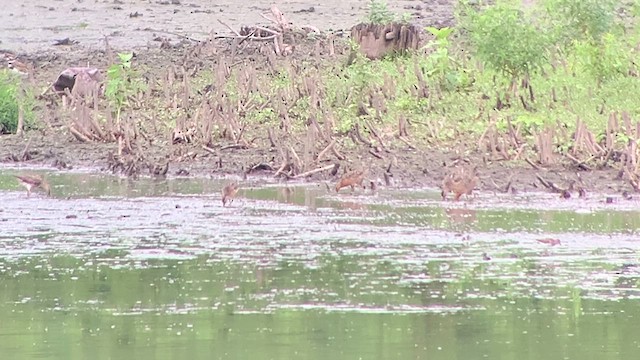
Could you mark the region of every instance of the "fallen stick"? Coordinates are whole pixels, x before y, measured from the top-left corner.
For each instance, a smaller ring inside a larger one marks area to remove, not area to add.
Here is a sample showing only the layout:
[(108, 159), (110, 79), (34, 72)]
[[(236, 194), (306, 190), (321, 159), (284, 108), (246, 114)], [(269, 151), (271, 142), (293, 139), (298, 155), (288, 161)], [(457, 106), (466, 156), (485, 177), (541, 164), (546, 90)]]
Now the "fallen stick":
[(220, 149), (221, 151), (231, 149), (247, 149), (248, 147), (247, 145), (243, 144), (229, 144), (231, 145), (222, 146)]
[(554, 183), (547, 181), (538, 174), (537, 173), (536, 177), (540, 182), (542, 185), (551, 190), (558, 193), (562, 193), (564, 190), (557, 187)]
[(200, 146), (206, 151), (214, 155), (216, 155), (216, 151), (213, 149), (205, 145)]
[(23, 161), (27, 159), (28, 157), (28, 152), (32, 142), (33, 137), (30, 137), (22, 153), (22, 157)]
[(374, 151), (372, 150), (374, 149), (369, 149), (368, 152), (375, 157), (379, 159), (384, 160), (384, 157), (383, 156), (379, 154)]
[(525, 158), (525, 161), (531, 166), (535, 169), (537, 170), (541, 170), (543, 169), (528, 158)]
[(331, 151), (336, 142), (335, 138), (334, 140), (319, 153), (316, 158), (316, 161), (321, 161), (321, 158), (329, 151)]
[(271, 34), (277, 36), (282, 35), (279, 32), (269, 29), (265, 27), (256, 26), (255, 29), (263, 31)]
[[(293, 157), (296, 162), (299, 169), (303, 169), (302, 168), (304, 164), (292, 146), (289, 146), (289, 150), (290, 150)], [(295, 169), (294, 170), (295, 172)]]
[(299, 174), (292, 177), (294, 179), (311, 176), (312, 175), (320, 172), (329, 170), (333, 169), (335, 165), (332, 164), (321, 168), (318, 168)]
[(576, 158), (569, 153), (566, 154), (566, 155), (569, 159), (575, 163), (577, 167), (584, 169), (582, 170), (591, 171), (592, 169), (592, 168), (585, 164), (585, 161), (581, 161)]
[(74, 126), (70, 126), (69, 128), (71, 133), (76, 137), (76, 139), (82, 142), (91, 142), (91, 139), (90, 139), (86, 136), (78, 131)]
[(338, 152), (334, 145), (332, 148), (331, 146), (331, 150), (338, 160), (344, 161), (346, 158), (345, 156)]
[(506, 185), (505, 184), (504, 188), (497, 185), (495, 181), (492, 179), (490, 179), (493, 185), (497, 191), (504, 193), (509, 193), (512, 187), (512, 183), (513, 173), (509, 178)]
[(279, 169), (278, 169), (274, 175), (274, 177), (278, 177), (281, 173), (284, 174), (284, 169), (289, 165), (288, 161), (284, 160), (282, 164)]
[(415, 150), (416, 148), (416, 147), (412, 145), (409, 141), (402, 136), (398, 136), (398, 139), (405, 143), (411, 150)]
[(272, 40), (278, 37), (278, 35), (275, 35), (264, 37), (248, 36), (250, 37), (239, 35), (240, 36), (228, 35), (218, 35), (213, 38), (215, 39), (240, 39), (243, 41), (248, 40), (261, 41), (265, 41)]

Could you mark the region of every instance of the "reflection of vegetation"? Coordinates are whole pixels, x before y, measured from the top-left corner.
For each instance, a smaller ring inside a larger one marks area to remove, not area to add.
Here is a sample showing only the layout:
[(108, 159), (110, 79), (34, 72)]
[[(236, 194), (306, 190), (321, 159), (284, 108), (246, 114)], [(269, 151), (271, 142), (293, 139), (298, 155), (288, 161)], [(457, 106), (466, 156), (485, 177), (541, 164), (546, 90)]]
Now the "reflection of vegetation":
[[(564, 350), (576, 358), (588, 358), (594, 349), (581, 345), (587, 342), (597, 347), (606, 345), (611, 351), (598, 355), (603, 359), (618, 359), (620, 354), (633, 354), (637, 349), (634, 341), (622, 341), (625, 333), (634, 334), (633, 300), (606, 302), (585, 299), (580, 291), (553, 281), (567, 270), (535, 262), (483, 262), (447, 261), (448, 267), (439, 261), (427, 261), (425, 268), (408, 261), (413, 247), (406, 247), (407, 253), (372, 254), (363, 243), (337, 242), (333, 248), (353, 255), (324, 255), (313, 260), (314, 266), (305, 266), (306, 261), (284, 260), (272, 267), (257, 268), (250, 262), (216, 261), (217, 255), (190, 260), (127, 261), (125, 252), (120, 251), (88, 258), (61, 256), (0, 263), (0, 317), (4, 320), (0, 338), (0, 351), (11, 349), (16, 358), (31, 352), (63, 353), (66, 359), (109, 358), (170, 359), (177, 353), (204, 354), (223, 348), (227, 357), (261, 359), (284, 358), (292, 352), (305, 359), (343, 358), (344, 351), (358, 358), (433, 358), (433, 349), (441, 348), (436, 359), (471, 358), (478, 354), (478, 343), (490, 359), (525, 351), (547, 359)], [(408, 316), (369, 314), (366, 309), (389, 309), (403, 305), (431, 307), (435, 311), (449, 307), (470, 309), (454, 313), (412, 314)], [(291, 305), (345, 305), (363, 309), (364, 313), (268, 309), (272, 304)], [(449, 248), (430, 246), (431, 255), (464, 254), (472, 248), (457, 245)], [(584, 275), (600, 269), (592, 265), (584, 268)], [(611, 315), (595, 317), (605, 311)], [(566, 342), (570, 334), (576, 341)]]

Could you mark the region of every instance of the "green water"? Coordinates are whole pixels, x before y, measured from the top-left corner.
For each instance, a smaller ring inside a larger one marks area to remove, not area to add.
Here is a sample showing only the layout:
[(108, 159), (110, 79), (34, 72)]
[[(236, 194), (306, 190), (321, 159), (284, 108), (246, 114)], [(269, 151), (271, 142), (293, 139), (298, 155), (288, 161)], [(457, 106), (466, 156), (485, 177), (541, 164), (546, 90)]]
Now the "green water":
[[(639, 215), (631, 204), (608, 208), (597, 198), (571, 206), (554, 199), (533, 206), (530, 199), (495, 199), (490, 194), (459, 204), (439, 203), (436, 191), (405, 192), (387, 190), (376, 195), (327, 193), (323, 186), (283, 187), (246, 185), (231, 208), (221, 208), (219, 191), (224, 182), (205, 179), (132, 181), (88, 174), (51, 174), (54, 198), (26, 197), (8, 171), (0, 172), (0, 188), (4, 196), (0, 219), (0, 359), (19, 359), (525, 359), (636, 359), (640, 353), (640, 301), (637, 233)], [(558, 238), (562, 244), (553, 247), (536, 241), (548, 237)]]

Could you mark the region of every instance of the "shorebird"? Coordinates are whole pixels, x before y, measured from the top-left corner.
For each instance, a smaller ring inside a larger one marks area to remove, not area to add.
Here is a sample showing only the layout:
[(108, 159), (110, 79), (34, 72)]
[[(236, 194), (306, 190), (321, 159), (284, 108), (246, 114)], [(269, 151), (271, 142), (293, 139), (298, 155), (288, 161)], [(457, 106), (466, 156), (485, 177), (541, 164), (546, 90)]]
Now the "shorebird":
[(42, 176), (36, 175), (16, 175), (16, 177), (19, 181), (27, 190), (28, 196), (30, 196), (32, 189), (42, 188), (49, 196), (51, 193), (50, 187), (48, 183)]
[(357, 170), (346, 173), (338, 182), (335, 188), (337, 193), (341, 189), (345, 187), (351, 187), (352, 191), (356, 190), (355, 189), (355, 185), (358, 185), (365, 189), (363, 183), (366, 172), (365, 170)]
[(475, 169), (471, 171), (462, 167), (458, 167), (444, 177), (441, 194), (444, 201), (446, 199), (448, 192), (453, 192), (455, 196), (454, 200), (458, 201), (463, 194), (471, 195), (480, 178), (475, 174)]
[(228, 184), (222, 189), (222, 200), (223, 208), (227, 203), (231, 204), (233, 201), (233, 199), (237, 193), (239, 189), (239, 185), (235, 182), (232, 182)]

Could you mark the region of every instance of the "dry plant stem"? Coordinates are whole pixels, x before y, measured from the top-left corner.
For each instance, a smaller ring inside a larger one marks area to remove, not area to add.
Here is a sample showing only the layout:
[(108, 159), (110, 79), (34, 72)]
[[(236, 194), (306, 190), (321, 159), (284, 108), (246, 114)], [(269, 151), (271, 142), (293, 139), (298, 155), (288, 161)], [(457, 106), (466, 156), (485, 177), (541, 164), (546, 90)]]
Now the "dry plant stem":
[(300, 174), (293, 176), (293, 179), (301, 178), (310, 176), (317, 173), (333, 169), (335, 165), (332, 164), (321, 168), (317, 168)]
[(237, 45), (239, 45), (246, 40), (261, 41), (269, 41), (277, 38), (279, 36), (275, 35), (265, 37), (245, 36), (235, 36), (223, 35), (219, 35), (214, 37), (216, 39), (222, 39), (226, 38), (231, 39), (238, 39), (242, 41)]
[(292, 146), (289, 146), (290, 153), (291, 153), (296, 163), (296, 166), (299, 168), (297, 169), (302, 169), (304, 164), (303, 163), (295, 150)]
[(24, 109), (22, 103), (20, 102), (18, 106), (18, 122), (17, 126), (16, 135), (21, 136), (23, 136), (24, 132)]
[(23, 150), (22, 155), (22, 160), (23, 160), (27, 159), (29, 151), (29, 149), (31, 145), (33, 137), (30, 137), (28, 141)]
[(330, 144), (328, 145), (317, 155), (316, 160), (318, 162), (322, 161), (322, 159), (328, 152), (332, 150), (336, 143), (336, 139), (332, 140)]
[(374, 149), (369, 149), (368, 152), (373, 156), (379, 159), (384, 160), (384, 157), (383, 156), (379, 154), (374, 151), (372, 150)]
[(177, 36), (177, 37), (191, 41), (200, 43), (204, 42), (203, 40), (199, 40), (185, 35), (174, 32), (149, 28), (145, 28), (140, 30), (154, 33), (163, 33), (169, 35)]
[(346, 157), (339, 152), (334, 145), (332, 148), (331, 146), (331, 150), (334, 155), (337, 159), (342, 161), (346, 160)]
[(355, 124), (355, 125), (353, 128), (353, 132), (357, 139), (359, 141), (364, 144), (368, 145), (369, 147), (373, 147), (373, 144), (368, 140), (363, 137), (360, 131), (360, 127), (359, 124)]
[(368, 121), (367, 122), (367, 126), (372, 134), (377, 139), (379, 143), (386, 152), (390, 152), (390, 151), (382, 139), (382, 138), (375, 129), (372, 123)]
[(544, 179), (541, 175), (537, 174), (536, 177), (540, 182), (542, 185), (551, 190), (555, 192), (560, 193), (564, 191), (555, 185), (555, 184)]
[(525, 161), (531, 166), (535, 169), (539, 171), (543, 169), (528, 158), (525, 158)]
[(71, 125), (70, 124), (69, 129), (72, 134), (78, 140), (82, 142), (91, 142), (91, 139), (88, 138), (83, 134), (77, 130), (74, 126), (75, 125)]
[(581, 161), (579, 160), (569, 153), (566, 154), (566, 155), (570, 160), (574, 162), (576, 166), (586, 171), (590, 171), (593, 169), (584, 163), (587, 161)]
[(230, 149), (247, 149), (248, 147), (247, 145), (243, 144), (231, 144), (229, 145), (223, 146), (219, 149), (222, 151)]
[(224, 22), (222, 20), (218, 19), (218, 22), (229, 29), (232, 32), (237, 36), (235, 37), (242, 38), (243, 36), (239, 34), (239, 33), (230, 26)]
[(213, 149), (205, 145), (201, 145), (202, 149), (214, 155), (217, 155), (216, 151)]
[(633, 173), (626, 167), (623, 168), (624, 173), (626, 173), (630, 184), (634, 190), (636, 192), (640, 192), (640, 181), (638, 180), (638, 176), (634, 173)]
[(412, 145), (409, 141), (402, 136), (398, 136), (398, 139), (407, 145), (411, 150), (415, 150), (416, 148), (416, 147)]
[(289, 164), (289, 163), (285, 158), (282, 163), (280, 167), (276, 172), (274, 175), (274, 177), (278, 177), (281, 173), (284, 174), (284, 171)]
[(277, 146), (274, 138), (272, 129), (269, 127), (267, 130), (268, 137), (270, 144), (271, 148), (276, 148)]

